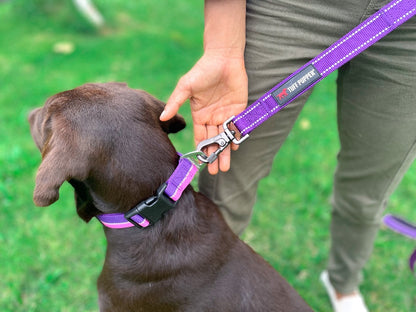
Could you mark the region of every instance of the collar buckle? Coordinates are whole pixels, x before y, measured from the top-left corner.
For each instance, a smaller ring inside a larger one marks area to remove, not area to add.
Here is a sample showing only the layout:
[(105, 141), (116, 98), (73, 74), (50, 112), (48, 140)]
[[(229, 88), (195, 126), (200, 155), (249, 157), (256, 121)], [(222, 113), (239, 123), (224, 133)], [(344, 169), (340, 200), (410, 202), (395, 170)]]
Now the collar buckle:
[(168, 184), (164, 183), (159, 187), (155, 196), (152, 196), (145, 200), (141, 202), (136, 206), (125, 213), (124, 217), (130, 222), (137, 227), (142, 228), (140, 224), (134, 220), (134, 216), (138, 215), (144, 219), (148, 220), (151, 226), (155, 223), (160, 220), (165, 213), (176, 206), (176, 202), (170, 199), (164, 192)]

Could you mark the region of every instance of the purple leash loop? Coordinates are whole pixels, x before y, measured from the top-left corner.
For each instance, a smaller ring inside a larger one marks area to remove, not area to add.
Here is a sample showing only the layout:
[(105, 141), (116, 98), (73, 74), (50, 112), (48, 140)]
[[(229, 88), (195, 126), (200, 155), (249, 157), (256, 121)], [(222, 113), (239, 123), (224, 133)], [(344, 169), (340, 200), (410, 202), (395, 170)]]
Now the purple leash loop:
[[(391, 229), (396, 232), (412, 239), (416, 239), (416, 225), (413, 224), (399, 217), (389, 214), (387, 214), (383, 219), (384, 224)], [(412, 271), (414, 271), (414, 269), (416, 261), (416, 249), (415, 249), (409, 259), (409, 266)]]
[[(348, 33), (284, 80), (278, 84), (239, 114), (228, 119), (223, 125), (224, 132), (214, 137), (201, 142), (197, 147), (196, 151), (181, 156), (178, 166), (167, 182), (163, 190), (159, 189), (156, 195), (144, 201), (125, 214), (109, 214), (96, 216), (104, 225), (111, 228), (122, 228), (135, 226), (146, 227), (154, 223), (161, 218), (166, 211), (174, 207), (175, 202), (179, 199), (184, 189), (189, 185), (197, 171), (206, 164), (214, 162), (222, 151), (231, 143), (240, 144), (245, 140), (253, 130), (331, 73), (346, 63), (416, 14), (416, 0), (393, 0)], [(206, 155), (203, 150), (207, 147), (214, 144), (219, 147), (212, 155)], [(230, 129), (230, 124), (234, 125), (242, 137), (237, 136), (235, 131)]]

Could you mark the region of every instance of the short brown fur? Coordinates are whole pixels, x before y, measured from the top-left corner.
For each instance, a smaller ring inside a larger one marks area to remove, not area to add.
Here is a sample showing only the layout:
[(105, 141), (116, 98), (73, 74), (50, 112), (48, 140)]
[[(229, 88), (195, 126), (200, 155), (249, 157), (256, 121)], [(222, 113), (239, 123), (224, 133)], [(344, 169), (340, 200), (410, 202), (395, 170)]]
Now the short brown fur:
[[(268, 264), (229, 229), (216, 206), (207, 198), (188, 187), (175, 208), (167, 213), (159, 222), (149, 228), (104, 229), (108, 244), (104, 266), (98, 281), (100, 311), (151, 311), (156, 312), (171, 311), (191, 312), (208, 311), (262, 312), (283, 311), (312, 311), (291, 286)], [(185, 125), (184, 118), (177, 116), (168, 122), (160, 122), (158, 118), (164, 107), (163, 103), (143, 91), (134, 90), (120, 83), (89, 84), (51, 96), (43, 107), (33, 111), (29, 118), (32, 136), (42, 155), (42, 161), (37, 174), (33, 201), (40, 206), (47, 206), (59, 199), (59, 188), (66, 180), (74, 187), (77, 213), (86, 221), (100, 213), (125, 212), (141, 201), (153, 195), (158, 187), (167, 180), (177, 164), (178, 156), (167, 134), (181, 130)]]

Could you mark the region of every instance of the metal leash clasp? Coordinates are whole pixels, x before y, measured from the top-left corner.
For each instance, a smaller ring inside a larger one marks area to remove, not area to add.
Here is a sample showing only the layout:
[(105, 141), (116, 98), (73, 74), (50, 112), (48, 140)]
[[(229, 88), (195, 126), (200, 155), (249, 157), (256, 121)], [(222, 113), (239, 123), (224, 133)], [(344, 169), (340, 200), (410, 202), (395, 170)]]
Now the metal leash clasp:
[[(197, 147), (197, 151), (202, 153), (198, 155), (198, 158), (201, 162), (206, 163), (212, 163), (217, 159), (219, 155), (231, 142), (232, 141), (225, 132), (223, 132), (213, 137), (208, 139), (200, 142)], [(206, 155), (203, 151), (203, 149), (209, 147), (207, 146), (214, 145), (214, 144), (218, 146), (217, 150), (210, 155)]]
[[(235, 135), (237, 133), (229, 128), (229, 124), (231, 123), (235, 116), (232, 116), (227, 120), (223, 123), (223, 127), (224, 131), (217, 135), (213, 137), (200, 142), (197, 147), (196, 151), (183, 155), (184, 158), (188, 158), (200, 168), (206, 164), (213, 163), (217, 159), (219, 155), (231, 142), (238, 145), (248, 138), (248, 134), (238, 140)], [(217, 150), (212, 153), (208, 155), (202, 150), (212, 145), (216, 145), (218, 146)]]

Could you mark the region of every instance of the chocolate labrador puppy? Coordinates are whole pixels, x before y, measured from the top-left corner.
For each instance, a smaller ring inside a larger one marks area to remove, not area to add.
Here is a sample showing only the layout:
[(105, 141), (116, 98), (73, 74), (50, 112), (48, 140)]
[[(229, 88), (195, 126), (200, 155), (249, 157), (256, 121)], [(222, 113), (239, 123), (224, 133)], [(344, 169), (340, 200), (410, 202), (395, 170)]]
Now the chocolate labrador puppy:
[[(166, 213), (161, 220), (148, 228), (104, 229), (108, 244), (104, 266), (98, 281), (100, 311), (150, 311), (154, 312), (173, 311), (189, 312), (210, 311), (260, 311), (264, 312), (281, 311), (312, 311), (292, 287), (268, 264), (229, 229), (216, 206), (207, 198), (188, 187), (174, 209)], [(88, 84), (55, 95), (48, 99), (44, 107), (32, 111), (29, 118), (33, 138), (42, 155), (42, 161), (37, 173), (34, 194), (34, 203), (39, 206), (47, 206), (58, 200), (60, 187), (66, 180), (74, 187), (77, 212), (87, 222), (97, 214), (108, 213), (124, 213), (145, 199), (154, 195), (159, 186), (166, 181), (177, 165), (178, 155), (168, 137), (168, 133), (174, 133), (186, 127), (183, 118), (178, 116), (167, 122), (160, 122), (158, 118), (164, 107), (163, 103), (145, 92), (131, 89), (120, 83)]]

